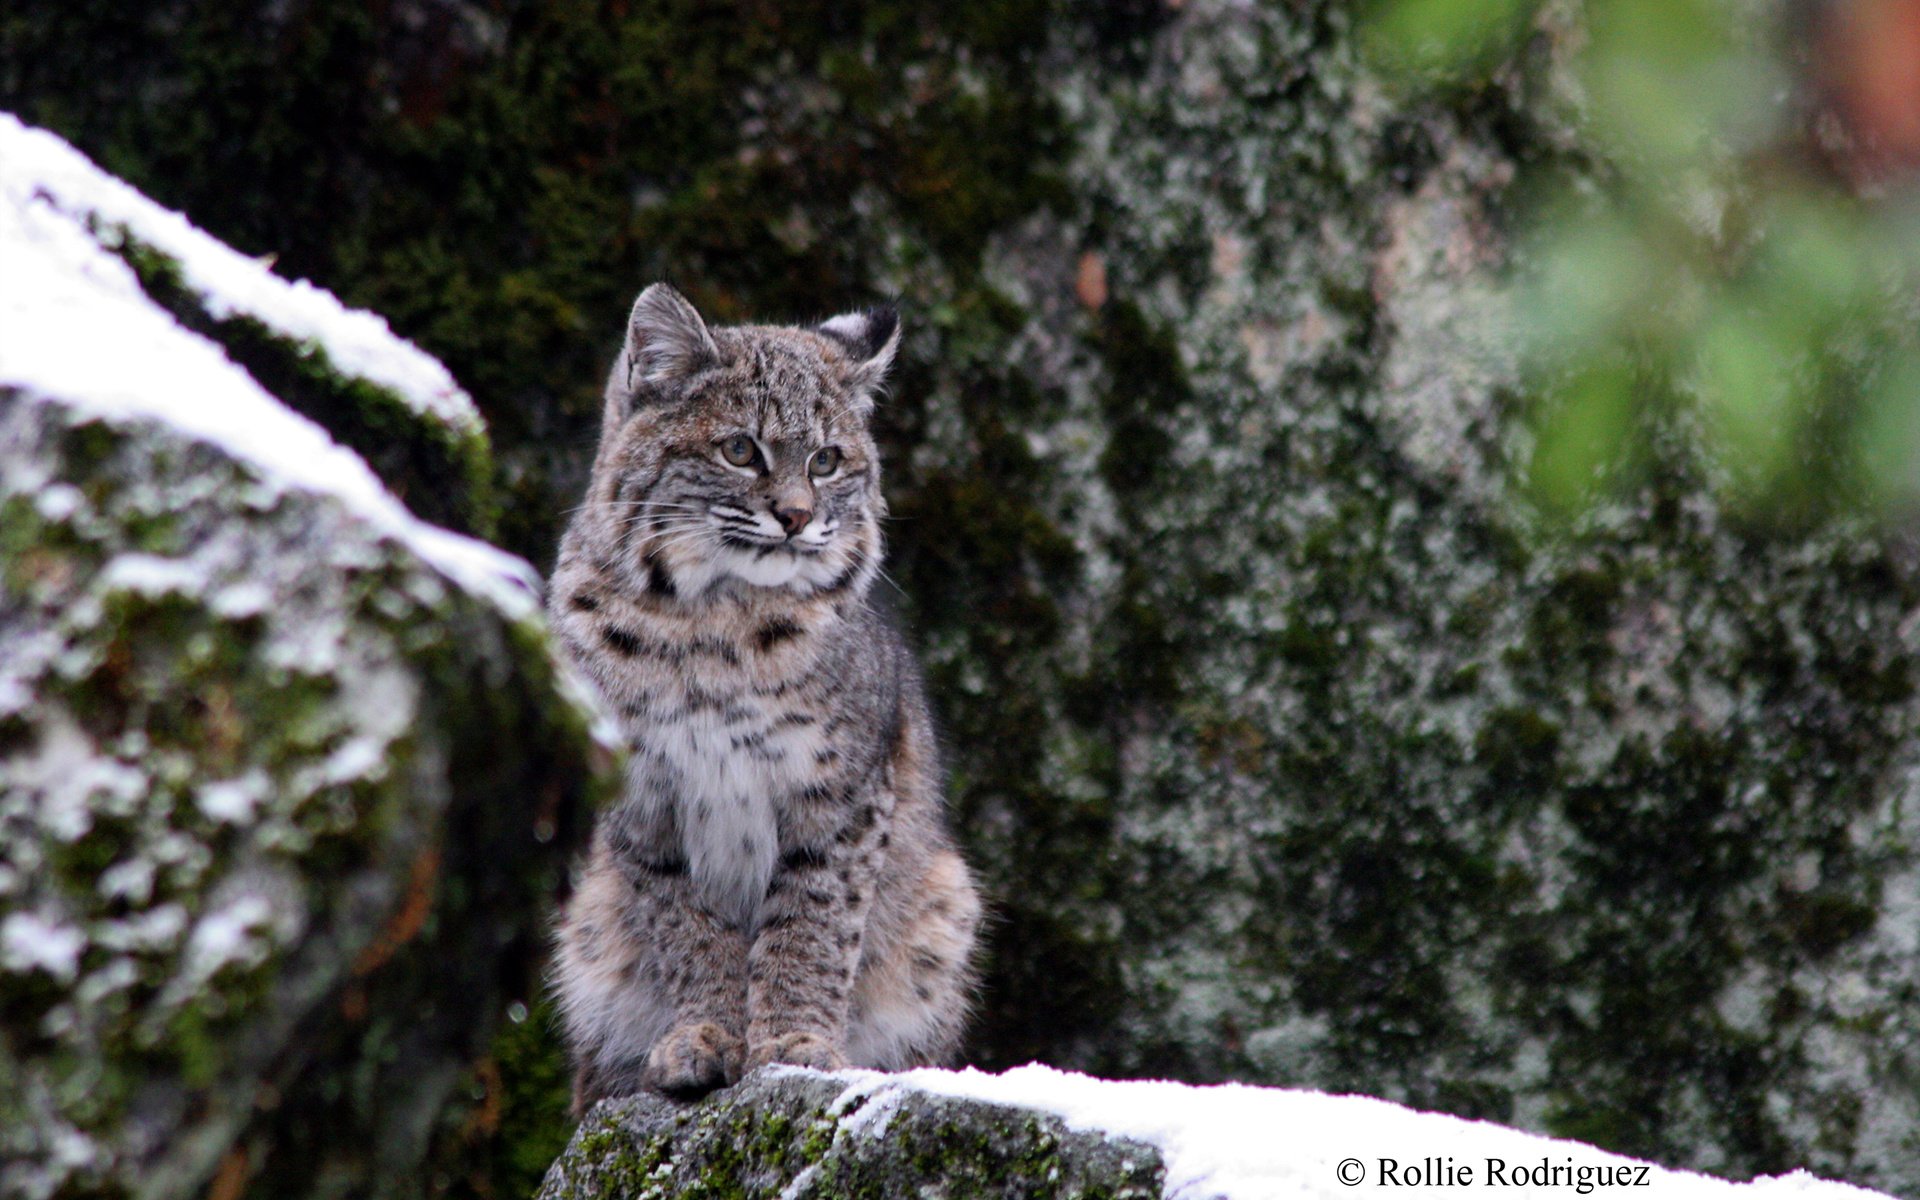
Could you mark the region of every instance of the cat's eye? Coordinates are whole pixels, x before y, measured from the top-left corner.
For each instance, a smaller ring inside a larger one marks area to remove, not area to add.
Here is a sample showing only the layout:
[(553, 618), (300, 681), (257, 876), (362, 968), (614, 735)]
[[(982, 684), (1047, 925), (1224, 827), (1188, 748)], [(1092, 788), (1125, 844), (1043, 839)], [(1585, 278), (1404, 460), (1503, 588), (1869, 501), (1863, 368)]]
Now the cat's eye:
[(752, 465), (757, 456), (757, 447), (749, 436), (736, 434), (722, 442), (720, 447), (723, 458), (729, 463), (737, 467), (746, 467)]
[(810, 462), (810, 473), (815, 476), (824, 476), (832, 474), (840, 464), (841, 454), (836, 447), (824, 447), (814, 454)]

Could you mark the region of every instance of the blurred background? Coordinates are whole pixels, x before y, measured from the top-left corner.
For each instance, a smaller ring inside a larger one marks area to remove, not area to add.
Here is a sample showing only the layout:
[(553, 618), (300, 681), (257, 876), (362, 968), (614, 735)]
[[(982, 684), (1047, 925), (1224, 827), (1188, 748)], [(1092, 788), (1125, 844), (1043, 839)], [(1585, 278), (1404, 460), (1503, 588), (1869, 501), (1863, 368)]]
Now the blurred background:
[(1792, 522), (1850, 509), (1909, 516), (1916, 492), (1914, 313), (1916, 219), (1912, 174), (1920, 161), (1920, 6), (1893, 0), (1785, 4), (1612, 2), (1581, 5), (1412, 0), (1382, 6), (1366, 33), (1389, 77), (1443, 90), (1473, 88), (1511, 68), (1522, 47), (1545, 34), (1568, 58), (1552, 101), (1589, 158), (1569, 177), (1536, 176), (1521, 188), (1522, 329), (1539, 440), (1530, 464), (1537, 498), (1564, 508), (1592, 498), (1597, 487), (1654, 469), (1659, 427), (1677, 419), (1706, 441), (1717, 488), (1745, 510)]
[[(1920, 1198), (1919, 578), (1909, 548), (1919, 490), (1920, 4), (1909, 0), (1119, 0), (1113, 4), (580, 0), (29, 0), (0, 11), (0, 107), (47, 128), (212, 233), (377, 313), (448, 365), (487, 416), (499, 465), (499, 541), (544, 569), (593, 451), (601, 381), (637, 289), (667, 278), (716, 321), (812, 319), (897, 296), (908, 334), (881, 430), (889, 465), (895, 598), (918, 631), (949, 747), (958, 824), (995, 897), (987, 983), (967, 1061), (1366, 1092), (1742, 1178), (1797, 1166)], [(419, 1186), (441, 1196), (527, 1195), (566, 1137), (564, 1075), (533, 961), (518, 961), (492, 1050), (463, 1081)]]

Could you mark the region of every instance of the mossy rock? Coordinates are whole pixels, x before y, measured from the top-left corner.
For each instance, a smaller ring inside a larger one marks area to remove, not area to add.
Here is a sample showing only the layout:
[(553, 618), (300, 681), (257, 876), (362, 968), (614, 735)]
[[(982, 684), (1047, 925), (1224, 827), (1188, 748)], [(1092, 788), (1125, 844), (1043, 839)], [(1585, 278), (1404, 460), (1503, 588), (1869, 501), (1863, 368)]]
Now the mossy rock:
[(60, 140), (0, 111), (0, 147), (7, 162), (3, 182), (23, 214), (36, 207), (57, 215), (128, 267), (139, 288), (182, 327), (210, 340), (284, 405), (308, 417), (365, 460), (391, 492), (429, 522), (482, 537), (494, 535), (499, 516), (494, 463), (487, 429), (473, 403), (441, 363), (394, 335), (382, 317), (349, 309), (324, 290), (274, 274), (270, 259), (250, 259), (103, 171)]
[(270, 307), (251, 312), (213, 303), (183, 275), (179, 261), (124, 226), (96, 222), (103, 245), (128, 262), (148, 295), (185, 327), (212, 340), (283, 403), (325, 428), (335, 439), (361, 456), (393, 494), (424, 520), (479, 537), (494, 536), (499, 519), (494, 460), (486, 428), (463, 394), (449, 388), (438, 408), (426, 408), (399, 389), (358, 374), (334, 361), (323, 341), (277, 328)]
[(569, 845), (610, 766), (583, 707), (555, 667), (540, 611), (503, 554), (419, 527), (402, 510), (295, 481), (226, 444), (157, 417), (9, 384), (0, 388), (0, 930), (0, 1189), (8, 1196), (184, 1197), (203, 1193), (280, 1195), (407, 1194), (450, 1087), (482, 1051), (508, 982), (535, 945)]
[(908, 1195), (1018, 1200), (1159, 1200), (1165, 1173), (1158, 1151), (1149, 1146), (1100, 1133), (1071, 1130), (1056, 1116), (1013, 1106), (941, 1096), (871, 1078), (836, 1077), (788, 1068), (768, 1068), (694, 1105), (646, 1094), (602, 1102), (588, 1115), (538, 1192), (539, 1200), (775, 1200), (879, 1200)]

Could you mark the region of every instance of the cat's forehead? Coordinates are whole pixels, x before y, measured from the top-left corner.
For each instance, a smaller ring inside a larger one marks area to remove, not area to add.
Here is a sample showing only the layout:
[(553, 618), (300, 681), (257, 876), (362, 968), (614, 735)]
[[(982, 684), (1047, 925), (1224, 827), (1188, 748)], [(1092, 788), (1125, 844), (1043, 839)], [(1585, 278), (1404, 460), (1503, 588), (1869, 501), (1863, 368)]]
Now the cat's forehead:
[(752, 414), (770, 436), (804, 437), (830, 427), (855, 427), (847, 400), (848, 359), (835, 340), (809, 330), (778, 327), (746, 326), (717, 331), (723, 355), (730, 361), (727, 373), (731, 397)]

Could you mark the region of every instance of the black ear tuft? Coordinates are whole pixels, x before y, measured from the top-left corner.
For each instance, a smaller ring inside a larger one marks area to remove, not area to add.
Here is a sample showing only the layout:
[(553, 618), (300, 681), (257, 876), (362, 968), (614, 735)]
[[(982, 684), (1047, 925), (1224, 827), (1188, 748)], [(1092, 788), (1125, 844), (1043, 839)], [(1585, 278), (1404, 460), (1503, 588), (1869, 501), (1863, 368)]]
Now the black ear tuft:
[(881, 304), (868, 309), (862, 314), (866, 321), (865, 339), (860, 358), (870, 359), (885, 351), (901, 327), (897, 309), (891, 304)]
[(882, 304), (859, 312), (843, 314), (820, 324), (816, 329), (844, 345), (856, 364), (852, 381), (857, 391), (870, 392), (880, 389), (897, 351), (901, 330), (899, 315), (893, 304)]

